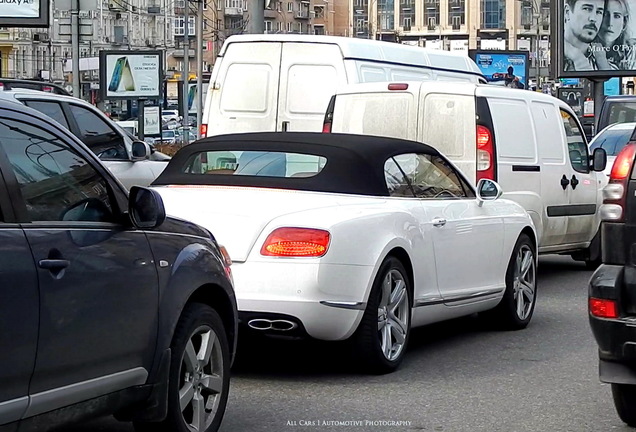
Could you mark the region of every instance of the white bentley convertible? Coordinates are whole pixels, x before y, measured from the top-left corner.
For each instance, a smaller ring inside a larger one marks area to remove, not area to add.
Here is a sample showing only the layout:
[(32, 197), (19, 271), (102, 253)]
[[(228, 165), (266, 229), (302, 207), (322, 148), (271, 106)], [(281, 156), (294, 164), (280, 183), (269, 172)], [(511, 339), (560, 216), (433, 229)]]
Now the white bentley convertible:
[(168, 214), (188, 219), (210, 229), (229, 252), (241, 321), (245, 328), (265, 334), (304, 336), (331, 341), (350, 339), (356, 346), (362, 362), (373, 372), (391, 372), (402, 362), (412, 327), (484, 311), (505, 328), (522, 329), (530, 322), (536, 299), (536, 234), (530, 218), (519, 204), (500, 198), (501, 190), (495, 182), (483, 179), (474, 189), (451, 163), (435, 149), (420, 143), (388, 138), (352, 135), (286, 132), (225, 135), (203, 139), (180, 150), (153, 184), (163, 197)]

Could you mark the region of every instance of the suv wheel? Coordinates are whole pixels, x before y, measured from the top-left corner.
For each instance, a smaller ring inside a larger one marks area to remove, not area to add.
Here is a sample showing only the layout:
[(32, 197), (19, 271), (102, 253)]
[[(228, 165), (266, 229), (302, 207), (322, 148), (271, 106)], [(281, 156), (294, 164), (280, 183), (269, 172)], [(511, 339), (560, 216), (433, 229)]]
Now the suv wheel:
[(614, 403), (618, 414), (621, 420), (630, 426), (636, 427), (636, 385), (620, 384), (612, 384), (611, 386)]
[(217, 312), (206, 305), (195, 303), (186, 307), (177, 326), (171, 347), (172, 354), (169, 378), (168, 403), (168, 414), (166, 419), (159, 423), (135, 423), (137, 431), (176, 432), (213, 432), (218, 430), (224, 414), (229, 392), (230, 366), (230, 356), (229, 347), (223, 323)]

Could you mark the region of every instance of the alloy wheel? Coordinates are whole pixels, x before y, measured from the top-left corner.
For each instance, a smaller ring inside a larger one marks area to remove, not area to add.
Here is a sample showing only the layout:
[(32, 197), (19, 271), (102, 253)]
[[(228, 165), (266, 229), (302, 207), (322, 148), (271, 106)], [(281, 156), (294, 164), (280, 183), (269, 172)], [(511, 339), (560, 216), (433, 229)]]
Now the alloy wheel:
[(181, 363), (179, 390), (179, 400), (182, 417), (189, 430), (197, 432), (206, 430), (214, 420), (221, 400), (223, 385), (223, 365), (222, 348), (215, 332), (208, 325), (202, 325), (193, 332), (186, 345)]
[(387, 360), (393, 361), (399, 357), (405, 345), (409, 328), (410, 310), (407, 286), (404, 277), (399, 271), (392, 269), (386, 275), (382, 283), (382, 290), (380, 302), (378, 308), (378, 334), (380, 339), (382, 352)]
[(519, 250), (516, 257), (513, 282), (514, 298), (516, 309), (516, 314), (520, 320), (525, 320), (531, 312), (533, 304), (535, 300), (536, 278), (536, 265), (532, 249), (527, 245), (523, 245)]

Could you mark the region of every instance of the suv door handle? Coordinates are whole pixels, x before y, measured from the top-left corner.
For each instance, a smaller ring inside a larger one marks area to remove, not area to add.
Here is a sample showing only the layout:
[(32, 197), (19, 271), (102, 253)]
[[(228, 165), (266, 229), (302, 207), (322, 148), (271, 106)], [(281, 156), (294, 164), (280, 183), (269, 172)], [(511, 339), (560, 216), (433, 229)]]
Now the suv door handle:
[(43, 259), (38, 262), (39, 267), (43, 269), (50, 270), (61, 270), (67, 268), (70, 264), (70, 260), (60, 259)]
[(447, 221), (443, 218), (434, 218), (432, 221), (433, 226), (437, 227), (441, 227), (445, 225)]
[(572, 189), (576, 189), (576, 187), (579, 183), (579, 182), (575, 175), (572, 175), (571, 181), (570, 181), (572, 188)]
[(560, 181), (562, 187), (564, 191), (570, 183), (570, 181), (566, 178), (565, 174), (564, 174)]

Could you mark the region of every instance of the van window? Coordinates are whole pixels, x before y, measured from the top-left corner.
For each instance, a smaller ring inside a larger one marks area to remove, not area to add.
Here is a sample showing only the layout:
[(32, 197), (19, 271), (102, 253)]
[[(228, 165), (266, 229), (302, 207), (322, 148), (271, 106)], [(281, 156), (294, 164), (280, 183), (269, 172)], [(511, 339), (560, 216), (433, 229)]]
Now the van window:
[(288, 71), (288, 79), (286, 89), (287, 112), (291, 114), (324, 114), (330, 98), (336, 91), (338, 80), (338, 75), (334, 66), (328, 65), (302, 65), (295, 64), (290, 67)]
[(357, 95), (348, 95), (336, 100), (334, 118), (342, 118), (338, 132), (364, 134), (380, 136), (386, 136), (407, 139), (413, 138), (410, 134), (409, 122), (412, 118), (411, 109), (413, 105), (413, 95), (409, 93), (375, 93)]
[(269, 85), (273, 72), (271, 66), (266, 64), (248, 64), (234, 63), (229, 67), (221, 88), (222, 94), (220, 102), (220, 110), (223, 112), (247, 112), (263, 114), (267, 112), (269, 107), (268, 94), (270, 91)]
[(588, 147), (583, 134), (577, 122), (571, 114), (562, 109), (561, 111), (561, 115), (568, 145), (568, 151), (570, 162), (574, 170), (578, 172), (585, 173), (589, 173), (589, 158)]
[(524, 100), (488, 98), (488, 101), (493, 119), (497, 146), (497, 152), (500, 157), (520, 161), (531, 163), (536, 162), (537, 157), (535, 144), (534, 143), (535, 135), (530, 118), (529, 108)]
[(466, 95), (437, 94), (433, 93), (426, 96), (424, 104), (423, 118), (419, 120), (422, 127), (422, 142), (437, 148), (452, 160), (468, 156), (465, 144), (467, 137), (474, 137), (475, 130), (474, 97)]
[(531, 110), (536, 132), (539, 150), (539, 154), (541, 161), (549, 164), (563, 164), (565, 160), (564, 146), (559, 141), (562, 139), (560, 134), (561, 122), (557, 109), (553, 104), (542, 102), (533, 101), (531, 104)]

